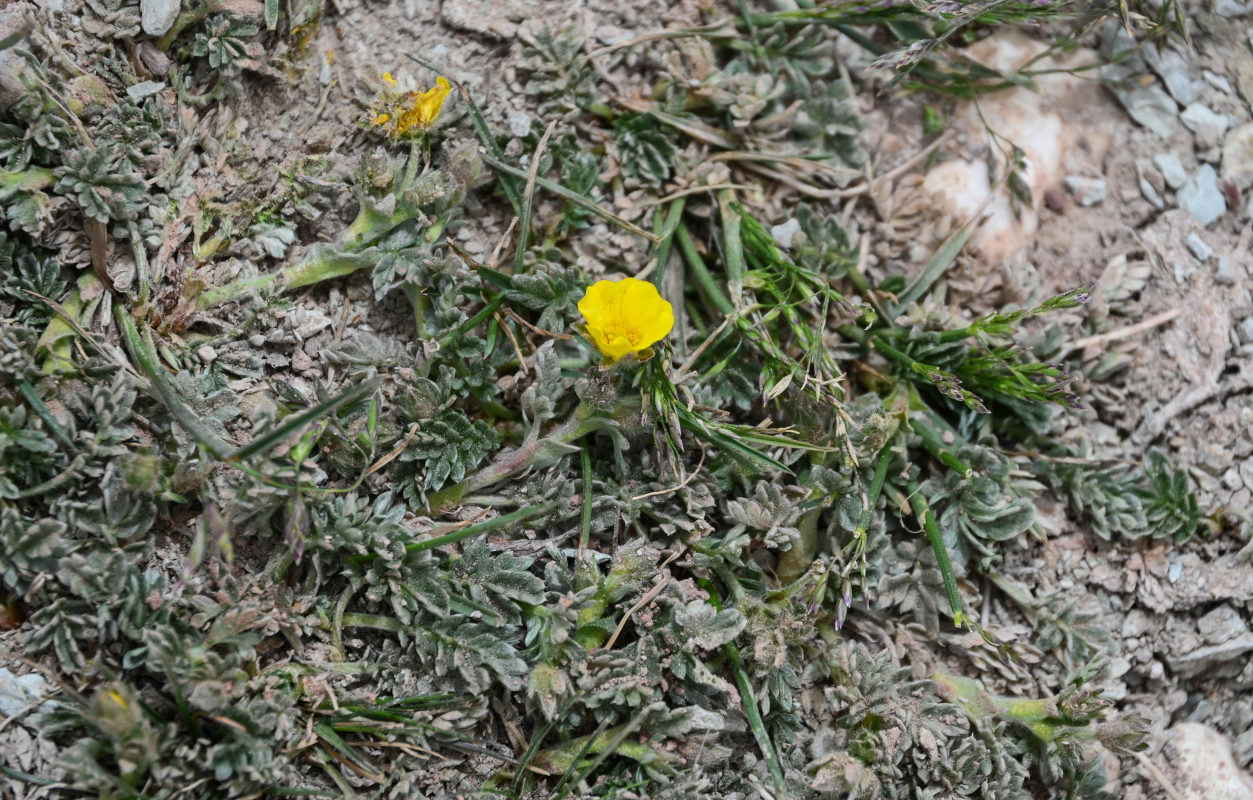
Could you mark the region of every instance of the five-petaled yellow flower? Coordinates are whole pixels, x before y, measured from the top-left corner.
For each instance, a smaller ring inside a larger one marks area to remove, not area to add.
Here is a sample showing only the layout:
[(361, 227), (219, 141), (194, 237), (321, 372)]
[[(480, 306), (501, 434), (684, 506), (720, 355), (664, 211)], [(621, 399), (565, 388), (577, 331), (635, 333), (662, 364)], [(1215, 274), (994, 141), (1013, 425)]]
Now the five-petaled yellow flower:
[(632, 278), (625, 278), (619, 281), (601, 280), (589, 287), (577, 307), (586, 320), (586, 331), (600, 352), (611, 361), (616, 361), (629, 353), (640, 354), (667, 335), (674, 327), (674, 316), (671, 304), (662, 298), (653, 284)]
[[(425, 91), (409, 91), (398, 96), (394, 93), (385, 90), (380, 104), (373, 107), (382, 109), (371, 118), (374, 125), (387, 126), (393, 136), (401, 136), (412, 130), (423, 131), (431, 127), (440, 113), (447, 98), (451, 91), (451, 85), (447, 79), (441, 76), (437, 78), (435, 86)], [(396, 87), (396, 81), (390, 73), (384, 73), (383, 80), (390, 87)]]

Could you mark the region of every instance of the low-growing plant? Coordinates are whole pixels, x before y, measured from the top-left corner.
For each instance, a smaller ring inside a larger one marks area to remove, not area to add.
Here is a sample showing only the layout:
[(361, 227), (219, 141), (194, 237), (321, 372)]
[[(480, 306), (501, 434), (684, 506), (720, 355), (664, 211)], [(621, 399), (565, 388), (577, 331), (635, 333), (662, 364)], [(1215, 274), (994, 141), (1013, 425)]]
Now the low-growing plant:
[[(938, 287), (972, 232), (959, 229), (910, 275), (868, 261), (858, 216), (829, 205), (861, 177), (867, 158), (852, 76), (841, 68), (833, 32), (900, 68), (900, 86), (966, 96), (1031, 79), (979, 70), (954, 51), (1000, 24), (1067, 19), (1079, 30), (1105, 12), (1164, 36), (1170, 2), (1155, 16), (1129, 16), (1125, 4), (850, 4), (734, 14), (728, 23), (658, 35), (650, 96), (607, 98), (594, 59), (620, 56), (639, 41), (595, 49), (575, 30), (524, 29), (522, 82), (547, 127), (503, 145), (467, 87), (421, 60), (422, 80), (385, 72), (363, 94), (358, 134), (370, 144), (350, 175), (305, 158), (266, 190), (190, 201), (185, 113), (229, 100), (241, 65), (277, 36), (278, 3), (265, 5), (265, 27), (215, 9), (189, 9), (157, 45), (189, 63), (172, 65), (173, 91), (135, 101), (111, 71), (113, 103), (90, 114), (69, 105), (54, 54), (29, 52), (26, 94), (0, 115), (0, 190), (8, 231), (0, 234), (0, 599), (28, 655), (45, 657), (65, 686), (43, 734), (57, 745), (60, 787), (103, 797), (406, 796), (485, 793), (513, 797), (1105, 797), (1098, 744), (1122, 755), (1143, 747), (1146, 721), (1119, 716), (1094, 692), (1109, 634), (1062, 596), (1030, 593), (997, 570), (1041, 531), (1035, 500), (1057, 491), (1100, 539), (1188, 539), (1201, 522), (1185, 471), (1154, 450), (1139, 465), (1103, 462), (1055, 437), (1054, 416), (1082, 408), (1068, 364), (1043, 360), (1023, 345), (1037, 318), (1079, 310), (1091, 285), (1025, 305), (959, 317)], [(1052, 696), (1006, 697), (946, 662), (1009, 663), (1034, 645), (1066, 672)], [(1007, 640), (970, 610), (990, 591), (1008, 597), (1031, 627), (1035, 644)], [(303, 327), (304, 298), (337, 281), (335, 314), (380, 313), (368, 329), (327, 317)], [(465, 248), (485, 209), (510, 209), (518, 219), (498, 247)], [(347, 217), (314, 244), (309, 220), (332, 226), (342, 193)], [(54, 779), (4, 763), (7, 778), (38, 785)], [(785, 189), (762, 203), (762, 182)], [(211, 88), (185, 95), (208, 71)]]

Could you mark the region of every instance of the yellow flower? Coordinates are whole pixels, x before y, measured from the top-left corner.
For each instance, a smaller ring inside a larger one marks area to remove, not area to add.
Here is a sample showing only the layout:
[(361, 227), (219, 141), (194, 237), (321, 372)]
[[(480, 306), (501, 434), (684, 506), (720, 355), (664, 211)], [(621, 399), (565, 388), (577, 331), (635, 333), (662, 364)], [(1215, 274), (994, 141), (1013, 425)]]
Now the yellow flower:
[(441, 76), (437, 78), (436, 86), (424, 92), (418, 93), (411, 93), (407, 100), (411, 99), (412, 103), (411, 107), (400, 114), (397, 124), (397, 131), (400, 135), (412, 128), (426, 129), (434, 122), (451, 90), (451, 86), (445, 77)]
[(611, 361), (619, 359), (629, 353), (639, 354), (666, 336), (673, 329), (674, 317), (671, 304), (662, 298), (653, 284), (632, 278), (625, 278), (617, 282), (605, 280), (598, 281), (588, 288), (578, 307), (586, 322), (586, 331), (600, 352)]
[(438, 77), (435, 86), (425, 91), (409, 91), (399, 95), (395, 90), (397, 83), (391, 73), (384, 73), (383, 80), (387, 87), (371, 106), (373, 124), (380, 126), (388, 125), (391, 136), (399, 137), (412, 130), (425, 130), (431, 126), (439, 115), (451, 89), (449, 81), (443, 77)]

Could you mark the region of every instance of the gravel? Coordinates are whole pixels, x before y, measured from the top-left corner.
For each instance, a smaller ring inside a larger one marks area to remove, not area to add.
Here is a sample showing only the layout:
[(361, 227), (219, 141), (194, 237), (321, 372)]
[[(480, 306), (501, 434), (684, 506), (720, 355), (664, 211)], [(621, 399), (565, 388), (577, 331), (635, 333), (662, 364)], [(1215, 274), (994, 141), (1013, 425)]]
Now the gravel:
[(1218, 174), (1210, 164), (1202, 164), (1179, 191), (1177, 198), (1180, 206), (1191, 213), (1202, 226), (1209, 226), (1226, 212), (1227, 208), (1224, 196), (1218, 185)]

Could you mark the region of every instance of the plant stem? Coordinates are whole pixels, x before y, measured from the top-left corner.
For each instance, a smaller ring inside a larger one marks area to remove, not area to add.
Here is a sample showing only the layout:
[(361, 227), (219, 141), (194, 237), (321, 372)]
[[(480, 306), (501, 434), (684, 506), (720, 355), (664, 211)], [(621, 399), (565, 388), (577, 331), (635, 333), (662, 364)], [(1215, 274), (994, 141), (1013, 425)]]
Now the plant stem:
[(909, 482), (907, 486), (909, 505), (923, 526), (937, 560), (954, 618), (954, 625), (960, 628), (963, 615), (962, 602), (947, 547), (933, 513), (918, 482), (914, 480)]
[(459, 503), (466, 494), (479, 491), (522, 473), (531, 468), (549, 466), (574, 449), (569, 444), (604, 424), (604, 420), (596, 416), (590, 406), (579, 404), (568, 420), (546, 437), (531, 436), (521, 446), (457, 484), (433, 493), (428, 499), (427, 514), (435, 514)]
[(279, 271), (236, 281), (210, 289), (199, 296), (196, 307), (201, 310), (214, 307), (243, 298), (253, 293), (274, 290), (283, 292), (351, 274), (369, 264), (366, 260), (353, 253), (325, 253), (316, 255), (307, 260)]
[(451, 544), (542, 515), (551, 510), (555, 503), (551, 501), (535, 506), (529, 506), (493, 519), (465, 527), (448, 534), (407, 544), (405, 550), (409, 553), (433, 549)]
[(891, 440), (889, 440), (881, 450), (868, 494), (866, 507), (862, 510), (854, 536), (863, 537), (867, 534), (871, 521), (885, 482), (887, 470), (891, 460)]
[(971, 476), (974, 471), (972, 467), (952, 453), (943, 441), (940, 433), (921, 415), (914, 414), (910, 420), (910, 426), (922, 441), (924, 448), (944, 464), (965, 477)]
[[(766, 729), (754, 692), (738, 648), (734, 642), (728, 642), (724, 647), (739, 690), (745, 714), (758, 745), (766, 761), (775, 789), (775, 797), (779, 800), (784, 800), (787, 796), (787, 789), (778, 755)], [(709, 593), (711, 605), (719, 611), (723, 610), (721, 599), (710, 579), (698, 578), (697, 583)]]
[(715, 307), (723, 314), (735, 314), (736, 308), (725, 295), (703, 261), (685, 224), (680, 223), (675, 232), (675, 236), (686, 261), (695, 279), (698, 288)]
[(719, 210), (723, 225), (723, 232), (727, 278), (732, 303), (737, 306), (742, 303), (743, 285), (743, 278), (745, 270), (745, 259), (743, 245), (742, 218), (735, 201), (734, 191), (730, 189), (721, 189), (718, 193)]

